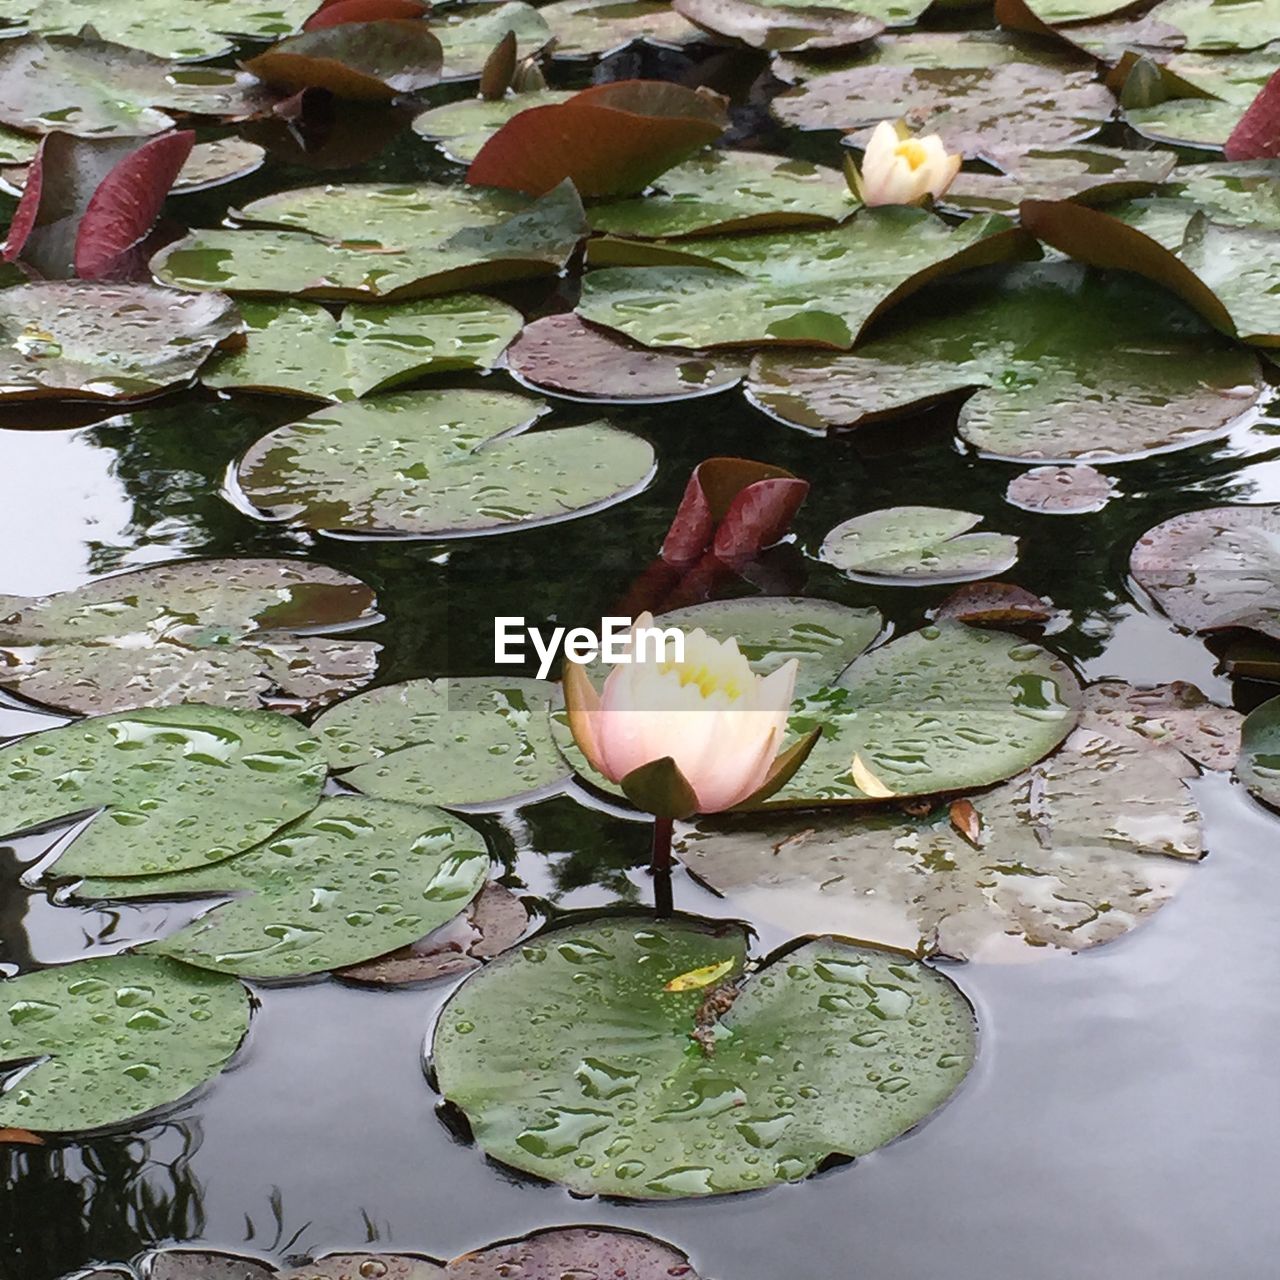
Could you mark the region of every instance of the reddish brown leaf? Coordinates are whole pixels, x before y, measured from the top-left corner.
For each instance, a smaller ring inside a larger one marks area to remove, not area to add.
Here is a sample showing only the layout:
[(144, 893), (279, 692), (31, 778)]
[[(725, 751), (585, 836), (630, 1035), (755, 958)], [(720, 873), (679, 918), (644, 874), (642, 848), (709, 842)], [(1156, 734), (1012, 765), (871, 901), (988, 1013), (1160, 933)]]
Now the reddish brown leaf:
[(975, 847), (982, 847), (982, 821), (980, 813), (969, 800), (961, 798), (950, 802), (949, 815), (951, 825), (967, 842)]
[(480, 97), (487, 100), (499, 100), (503, 98), (511, 84), (516, 71), (518, 46), (515, 30), (508, 30), (494, 48), (486, 60), (481, 72), (479, 87)]
[(718, 137), (728, 121), (722, 97), (668, 82), (632, 80), (599, 85), (582, 91), (564, 103), (532, 108), (516, 115), (485, 144), (468, 170), (467, 183), (518, 190), (534, 196), (543, 195), (568, 177), (583, 196), (635, 194), (660, 174)]
[(0, 1145), (23, 1145), (40, 1146), (45, 1145), (45, 1139), (38, 1135), (22, 1129), (14, 1128), (0, 1128)]
[(1260, 159), (1280, 159), (1280, 70), (1273, 74), (1254, 99), (1226, 141), (1224, 153), (1227, 160), (1236, 161)]
[(809, 484), (781, 468), (745, 459), (724, 457), (705, 460), (695, 468), (662, 546), (662, 559), (675, 564), (690, 563), (709, 551), (720, 560), (731, 562), (751, 559), (784, 535), (808, 492)]
[(419, 19), (426, 15), (429, 7), (418, 0), (327, 0), (303, 25), (303, 31), (309, 31), (340, 25), (385, 20), (408, 20)]
[(973, 625), (1001, 626), (1044, 623), (1052, 617), (1053, 609), (1046, 601), (1019, 586), (998, 582), (979, 582), (964, 585), (954, 592), (932, 613), (933, 620), (951, 620)]
[(352, 101), (383, 102), (438, 82), (443, 61), (442, 49), (436, 36), (423, 23), (404, 19), (342, 24), (314, 29), (286, 39), (241, 65), (267, 84), (293, 95), (308, 89), (326, 89), (336, 97)]

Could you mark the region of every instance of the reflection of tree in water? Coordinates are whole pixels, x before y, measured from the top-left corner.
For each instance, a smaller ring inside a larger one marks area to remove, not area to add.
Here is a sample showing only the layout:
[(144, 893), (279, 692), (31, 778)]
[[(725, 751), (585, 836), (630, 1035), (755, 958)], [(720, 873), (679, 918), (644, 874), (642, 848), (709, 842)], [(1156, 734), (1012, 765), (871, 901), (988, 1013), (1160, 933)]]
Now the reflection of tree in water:
[(202, 1189), (190, 1165), (203, 1140), (198, 1121), (185, 1120), (159, 1123), (137, 1134), (99, 1138), (66, 1145), (0, 1147), (0, 1280), (52, 1280), (98, 1259), (126, 1259), (159, 1242), (194, 1239), (203, 1233)]

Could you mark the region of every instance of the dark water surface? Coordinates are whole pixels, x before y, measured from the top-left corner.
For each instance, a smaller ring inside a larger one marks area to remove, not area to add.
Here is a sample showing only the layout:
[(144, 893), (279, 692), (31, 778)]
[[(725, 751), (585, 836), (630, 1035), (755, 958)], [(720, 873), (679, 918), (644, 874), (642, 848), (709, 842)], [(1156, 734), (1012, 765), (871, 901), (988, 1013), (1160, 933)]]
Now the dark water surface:
[[(957, 1097), (921, 1129), (870, 1156), (799, 1185), (709, 1201), (639, 1205), (579, 1200), (491, 1165), (442, 1125), (422, 1068), (422, 1042), (452, 984), (382, 994), (326, 980), (263, 989), (249, 1040), (234, 1065), (189, 1102), (132, 1130), (46, 1148), (0, 1147), (0, 1278), (49, 1280), (93, 1260), (122, 1259), (156, 1243), (197, 1240), (277, 1258), (368, 1243), (445, 1257), (547, 1224), (601, 1223), (649, 1231), (687, 1250), (707, 1280), (1030, 1280), (1264, 1280), (1280, 1255), (1280, 1086), (1280, 858), (1278, 821), (1223, 775), (1197, 781), (1209, 852), (1177, 899), (1131, 936), (1091, 953), (1018, 966), (953, 966), (947, 969), (977, 1006), (983, 1035), (978, 1065)], [(661, 461), (653, 486), (631, 502), (567, 524), (499, 537), (428, 543), (335, 541), (264, 524), (234, 509), (218, 492), (228, 464), (270, 426), (305, 413), (295, 401), (221, 400), (200, 393), (84, 429), (0, 432), (0, 593), (45, 594), (117, 570), (181, 556), (300, 555), (352, 571), (375, 586), (386, 622), (368, 633), (385, 646), (379, 681), (488, 671), (495, 613), (573, 624), (598, 619), (651, 559), (692, 465), (725, 452), (781, 463), (814, 483), (772, 589), (878, 606), (898, 633), (916, 628), (951, 588), (886, 589), (857, 584), (806, 557), (835, 523), (857, 512), (909, 502), (966, 508), (1022, 540), (1021, 561), (1004, 577), (1055, 600), (1067, 619), (1048, 640), (1086, 679), (1191, 680), (1219, 701), (1249, 706), (1260, 694), (1217, 676), (1211, 653), (1146, 609), (1125, 577), (1129, 548), (1147, 528), (1174, 513), (1222, 503), (1280, 501), (1280, 420), (1262, 420), (1212, 444), (1108, 468), (1120, 491), (1100, 513), (1069, 517), (1034, 515), (1006, 504), (1003, 489), (1020, 468), (960, 454), (953, 445), (954, 408), (843, 440), (816, 439), (771, 423), (735, 394), (606, 414), (655, 443)], [(484, 823), (514, 887), (541, 900), (546, 911), (648, 899), (646, 829), (560, 797)], [(0, 847), (0, 965), (6, 974), (126, 947), (179, 908), (66, 909), (18, 884), (29, 846)], [(680, 875), (677, 906), (723, 917), (735, 909)], [(0, 734), (22, 733), (50, 722), (9, 705), (0, 709)], [(272, 185), (256, 178), (218, 197), (239, 204)]]

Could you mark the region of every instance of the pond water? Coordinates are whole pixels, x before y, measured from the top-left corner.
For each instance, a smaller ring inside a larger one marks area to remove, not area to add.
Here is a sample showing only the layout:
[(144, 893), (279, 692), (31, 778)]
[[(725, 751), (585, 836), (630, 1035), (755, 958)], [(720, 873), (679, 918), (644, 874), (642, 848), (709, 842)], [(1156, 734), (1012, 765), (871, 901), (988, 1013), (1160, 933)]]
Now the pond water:
[[(598, 1224), (647, 1232), (685, 1251), (706, 1280), (913, 1279), (935, 1273), (959, 1280), (1261, 1277), (1280, 1248), (1274, 1189), (1280, 1182), (1280, 1044), (1277, 819), (1225, 773), (1194, 779), (1208, 856), (1169, 905), (1131, 934), (1094, 951), (1017, 964), (942, 964), (978, 1011), (978, 1062), (953, 1101), (899, 1141), (792, 1186), (703, 1200), (640, 1203), (576, 1198), (490, 1161), (436, 1113), (439, 1097), (424, 1080), (423, 1043), (457, 981), (379, 992), (329, 978), (252, 986), (261, 1008), (235, 1062), (185, 1103), (94, 1137), (0, 1147), (0, 1280), (53, 1280), (92, 1262), (125, 1260), (157, 1244), (197, 1242), (277, 1260), (367, 1245), (446, 1257), (549, 1225)], [(1069, 516), (1029, 513), (1004, 498), (1020, 466), (963, 452), (955, 443), (956, 404), (826, 439), (783, 427), (734, 392), (645, 407), (556, 405), (559, 422), (605, 417), (655, 446), (658, 472), (640, 495), (592, 515), (502, 536), (430, 541), (334, 539), (255, 519), (226, 498), (227, 468), (270, 428), (301, 416), (298, 401), (193, 391), (86, 426), (0, 430), (0, 594), (36, 595), (65, 590), (116, 571), (184, 557), (296, 556), (352, 573), (374, 588), (383, 620), (361, 634), (382, 644), (378, 684), (436, 675), (489, 675), (492, 618), (520, 614), (537, 623), (590, 621), (607, 613), (653, 558), (694, 465), (718, 454), (766, 460), (812, 482), (789, 542), (770, 555), (769, 591), (879, 608), (892, 635), (915, 631), (954, 587), (860, 584), (816, 558), (827, 530), (856, 513), (919, 503), (967, 509), (1021, 542), (1018, 564), (1001, 577), (1052, 600), (1059, 612), (1045, 642), (1085, 680), (1191, 681), (1215, 701), (1247, 711), (1271, 693), (1266, 685), (1227, 679), (1204, 642), (1167, 622), (1128, 577), (1128, 552), (1143, 533), (1171, 515), (1210, 506), (1280, 502), (1280, 415), (1270, 412), (1195, 447), (1103, 467), (1117, 488), (1101, 511)], [(529, 899), (539, 922), (572, 910), (651, 902), (648, 829), (581, 789), (476, 821), (501, 863), (501, 882)], [(56, 901), (23, 878), (45, 845), (25, 836), (0, 846), (0, 971), (8, 976), (127, 948), (193, 916), (190, 905), (78, 906)], [(260, 173), (182, 206), (190, 221), (215, 226), (227, 206), (327, 176), (276, 160)], [(449, 171), (420, 140), (402, 135), (349, 178), (429, 179)], [(677, 869), (676, 907), (697, 915), (734, 920), (747, 913)], [(14, 736), (61, 722), (5, 695), (0, 734)], [(562, 310), (552, 287), (497, 290), (526, 309)], [(500, 371), (448, 378), (449, 384), (520, 389)], [(789, 937), (754, 921), (763, 954)]]

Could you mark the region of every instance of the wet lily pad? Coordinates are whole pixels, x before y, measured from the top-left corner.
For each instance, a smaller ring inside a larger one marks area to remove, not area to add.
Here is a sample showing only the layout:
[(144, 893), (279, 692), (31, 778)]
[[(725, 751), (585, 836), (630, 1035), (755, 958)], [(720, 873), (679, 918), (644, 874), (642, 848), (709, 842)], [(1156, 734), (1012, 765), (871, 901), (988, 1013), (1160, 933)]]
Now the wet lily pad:
[(458, 390), (401, 393), (323, 411), (271, 433), (251, 447), (238, 468), (239, 483), (246, 498), (268, 518), (292, 521), (316, 529), (358, 535), (397, 533), (420, 537), (443, 537), (518, 529), (579, 516), (629, 496), (647, 484), (655, 461), (649, 443), (602, 422), (541, 431), (527, 430), (544, 409), (541, 402), (508, 393)]
[(846, 520), (826, 534), (819, 557), (858, 580), (896, 579), (903, 582), (936, 584), (988, 577), (1008, 569), (1017, 560), (1018, 539), (994, 532), (971, 532), (983, 518), (972, 513), (935, 507), (905, 506), (870, 512)]
[(1201, 768), (1220, 771), (1233, 768), (1239, 758), (1243, 716), (1233, 709), (1215, 704), (1193, 685), (1180, 681), (1148, 688), (1138, 688), (1119, 681), (1105, 681), (1088, 687), (1088, 723), (1122, 744), (1139, 748), (1151, 744), (1173, 747)]
[(1002, 627), (1037, 626), (1049, 621), (1054, 616), (1054, 608), (1051, 602), (1013, 584), (997, 582), (976, 582), (959, 587), (928, 615), (932, 620), (961, 622), (969, 625)]
[(241, 330), (241, 320), (231, 300), (221, 293), (196, 296), (154, 286), (57, 281), (0, 289), (0, 400), (67, 398), (108, 401), (141, 398), (192, 379), (211, 352)]
[(568, 398), (609, 402), (660, 402), (718, 392), (738, 385), (745, 371), (742, 362), (723, 354), (710, 355), (680, 351), (665, 352), (632, 344), (610, 333), (587, 326), (573, 312), (545, 317), (526, 326), (507, 352), (505, 364), (511, 374), (531, 389)]
[(1029, 250), (1021, 233), (1002, 217), (978, 217), (954, 229), (924, 211), (899, 207), (867, 210), (833, 230), (701, 238), (682, 247), (691, 255), (680, 265), (605, 268), (587, 272), (578, 311), (588, 321), (613, 328), (646, 345), (692, 347), (774, 344), (848, 348), (871, 320), (938, 275), (1023, 255)]
[(424, 983), (469, 972), (515, 944), (527, 929), (529, 915), (521, 899), (497, 883), (490, 880), (462, 913), (414, 943), (370, 960), (339, 969), (336, 975), (345, 980), (378, 987), (394, 987)]
[(1176, 625), (1197, 632), (1242, 628), (1280, 639), (1280, 505), (1209, 508), (1176, 516), (1154, 527), (1141, 537), (1131, 553), (1130, 570), (1135, 581)]
[(1004, 172), (997, 174), (960, 172), (941, 202), (946, 208), (970, 212), (1014, 213), (1023, 199), (1072, 199), (1092, 205), (1144, 195), (1167, 179), (1174, 169), (1175, 157), (1165, 153), (1090, 146), (1052, 149), (1038, 148), (996, 157)]
[[(139, 1274), (145, 1274), (148, 1280), (272, 1280), (277, 1274), (275, 1267), (260, 1260), (229, 1253), (178, 1248), (156, 1250), (144, 1256), (139, 1267)], [(131, 1270), (130, 1280), (135, 1276)]]
[(555, 56), (580, 58), (610, 52), (636, 40), (666, 46), (677, 46), (704, 38), (703, 33), (673, 9), (667, 0), (556, 0), (543, 6), (538, 11), (554, 33), (555, 43), (552, 51)]
[(1114, 113), (1115, 99), (1089, 72), (1046, 67), (1027, 61), (976, 67), (912, 67), (871, 63), (814, 77), (773, 99), (772, 111), (783, 123), (804, 129), (838, 129), (847, 134), (865, 130), (881, 120), (907, 119), (917, 132), (940, 133), (949, 149), (980, 157), (992, 152), (1058, 146), (1083, 140), (1095, 134)]
[(887, 24), (878, 17), (870, 16), (863, 9), (902, 10), (905, 6), (898, 4), (880, 6), (874, 2), (845, 7), (839, 4), (813, 5), (752, 0), (674, 0), (673, 6), (682, 16), (711, 34), (739, 40), (750, 46), (770, 52), (829, 51), (859, 45), (878, 35)]
[(1116, 490), (1116, 481), (1084, 463), (1068, 466), (1042, 467), (1033, 468), (1014, 478), (1006, 488), (1006, 501), (1019, 508), (1044, 514), (1080, 514), (1102, 510)]
[(168, 112), (183, 111), (216, 115), (230, 114), (244, 107), (251, 80), (229, 69), (203, 69), (187, 72), (152, 54), (83, 35), (49, 37), (33, 36), (0, 40), (0, 123), (23, 132), (44, 133), (54, 130), (87, 137), (142, 136), (164, 132), (175, 123)]
[(1040, 21), (1050, 26), (1094, 21), (1122, 13), (1126, 10), (1133, 8), (1133, 0), (1025, 0), (1026, 6)]
[(793, 227), (831, 226), (846, 219), (858, 206), (842, 173), (804, 161), (756, 152), (719, 150), (695, 158), (667, 171), (656, 180), (657, 193), (638, 198), (593, 205), (588, 214), (593, 230), (634, 238), (676, 238), (692, 235), (735, 233)]
[(145, 946), (145, 952), (163, 954), (201, 968), (259, 978), (283, 978), (323, 972), (366, 960), (415, 941), (452, 918), (472, 900), (488, 878), (490, 859), (482, 836), (440, 809), (334, 795), (260, 846), (212, 866), (138, 878), (91, 877), (76, 888), (77, 899), (101, 901), (205, 895), (237, 895), (177, 932)]
[(121, 955), (89, 959), (0, 981), (0, 1062), (15, 1065), (34, 1058), (36, 1064), (0, 1095), (0, 1123), (50, 1133), (82, 1132), (118, 1123), (180, 1099), (216, 1075), (237, 1050), (249, 1027), (250, 993), (236, 980), (189, 968), (165, 958)]
[[(969, 790), (1008, 779), (1048, 754), (1069, 734), (1079, 718), (1080, 686), (1066, 665), (1041, 647), (1011, 634), (944, 622), (900, 638), (857, 659), (830, 686), (796, 700), (789, 726), (797, 734), (822, 725), (823, 735), (793, 780), (766, 802), (769, 807), (858, 802), (892, 796), (928, 795)], [(860, 784), (869, 775), (871, 790)]]
[(194, 6), (184, 0), (131, 0), (126, 5), (113, 0), (14, 0), (6, 5), (6, 17), (12, 22), (24, 22), (32, 29), (47, 34), (75, 35), (87, 23), (105, 39), (167, 58), (207, 58), (228, 53), (233, 45), (228, 35), (267, 39), (288, 34), (316, 7), (316, 0), (222, 0)]
[(511, 340), (520, 332), (523, 319), (517, 309), (478, 294), (450, 294), (400, 304), (352, 304), (336, 318), (320, 304), (247, 301), (239, 304), (248, 340), (245, 349), (217, 356), (201, 373), (203, 384), (217, 388), (284, 393), (335, 401), (354, 399), (429, 374), (454, 370), (491, 368)]
[(1229, 51), (1257, 49), (1275, 40), (1280, 32), (1280, 4), (1275, 0), (1253, 0), (1246, 4), (1234, 3), (1230, 0), (1163, 0), (1151, 13), (1151, 18), (1174, 28), (1182, 34), (1186, 49), (1196, 51)]
[(361, 184), (291, 190), (253, 202), (243, 210), (243, 218), (291, 230), (244, 228), (194, 231), (157, 255), (151, 267), (159, 279), (188, 290), (224, 289), (231, 293), (359, 300), (407, 298), (559, 272), (587, 229), (579, 198), (568, 183), (535, 201), (516, 193), (422, 184), (393, 187)]
[(752, 401), (781, 421), (808, 429), (847, 428), (916, 409), (978, 387), (960, 410), (959, 436), (985, 455), (1039, 461), (1112, 461), (1195, 444), (1224, 432), (1258, 401), (1263, 387), (1259, 365), (1250, 353), (1213, 336), (1191, 312), (1176, 307), (1149, 286), (1121, 277), (1099, 277), (1065, 263), (1011, 271), (930, 291), (928, 302), (849, 354), (840, 356), (763, 353), (754, 359), (746, 388)]
[(541, 89), (520, 93), (509, 93), (506, 97), (493, 100), (481, 98), (467, 99), (433, 108), (414, 118), (413, 128), (416, 133), (438, 143), (447, 157), (459, 163), (470, 164), (489, 139), (511, 119), (520, 112), (536, 107), (562, 103), (574, 96), (572, 91)]
[(445, 680), (417, 680), (372, 690), (325, 712), (313, 726), (333, 770), (339, 771), (344, 783), (367, 795), (389, 800), (457, 807), (506, 807), (516, 798), (555, 787), (569, 777), (551, 736), (547, 716), (555, 687), (551, 682), (515, 677), (504, 678), (458, 677)]
[[(855, 1156), (875, 1149), (911, 1128), (950, 1097), (974, 1061), (975, 1031), (972, 1009), (949, 979), (905, 957), (826, 937), (804, 944), (745, 981), (746, 937), (739, 926), (617, 918), (542, 934), (469, 978), (444, 1008), (431, 1050), (440, 1091), (468, 1116), (476, 1140), (489, 1157), (583, 1193), (656, 1200), (740, 1191), (806, 1178), (831, 1154)], [(741, 991), (720, 1019), (704, 1008), (706, 989), (672, 990), (672, 978), (727, 963), (727, 978), (741, 981)]]
[(54, 873), (60, 878), (91, 875), (133, 877), (205, 866), (249, 849), (290, 821), (309, 811), (319, 799), (325, 772), (318, 741), (291, 719), (268, 712), (240, 711), (201, 705), (182, 705), (103, 716), (34, 734), (0, 750), (0, 831), (15, 834), (79, 816), (93, 816), (88, 825), (58, 858)]
[(97, 581), (59, 595), (33, 599), (0, 595), (0, 684), (30, 700), (77, 714), (93, 714), (185, 702), (210, 703), (245, 709), (313, 710), (356, 690), (374, 676), (379, 645), (323, 633), (377, 620), (372, 591), (357, 579), (319, 565), (293, 560), (194, 560), (149, 567)]
[(535, 1232), (520, 1239), (482, 1249), (454, 1259), (445, 1270), (445, 1280), (500, 1280), (517, 1275), (523, 1280), (564, 1280), (568, 1276), (587, 1280), (699, 1280), (687, 1257), (673, 1247), (650, 1237), (630, 1232), (568, 1227)]
[(857, 816), (808, 814), (779, 821), (743, 818), (701, 823), (680, 841), (679, 856), (696, 875), (727, 896), (737, 908), (784, 928), (837, 929), (880, 944), (965, 960), (1002, 962), (1034, 960), (1058, 950), (1079, 951), (1120, 937), (1166, 903), (1190, 875), (1189, 862), (1200, 857), (1199, 814), (1183, 780), (1182, 758), (1170, 748), (1120, 743), (1097, 729), (1081, 727), (1058, 753), (1021, 776), (969, 801), (977, 817), (963, 830), (946, 804), (919, 818), (886, 811)]
[(542, 13), (531, 5), (513, 0), (507, 3), (486, 3), (441, 7), (438, 14), (431, 14), (430, 30), (440, 42), (443, 52), (443, 80), (478, 78), (489, 55), (508, 32), (515, 33), (517, 44), (516, 59), (528, 58), (542, 49), (553, 39), (553, 33)]
[(1236, 767), (1237, 776), (1255, 798), (1272, 807), (1280, 808), (1280, 698), (1273, 698), (1252, 711), (1243, 723), (1240, 757)]
[(1211, 220), (1222, 225), (1262, 228), (1280, 232), (1280, 161), (1262, 160), (1230, 163), (1222, 162), (1198, 165), (1180, 165), (1161, 189), (1161, 193), (1188, 201), (1207, 213)]

